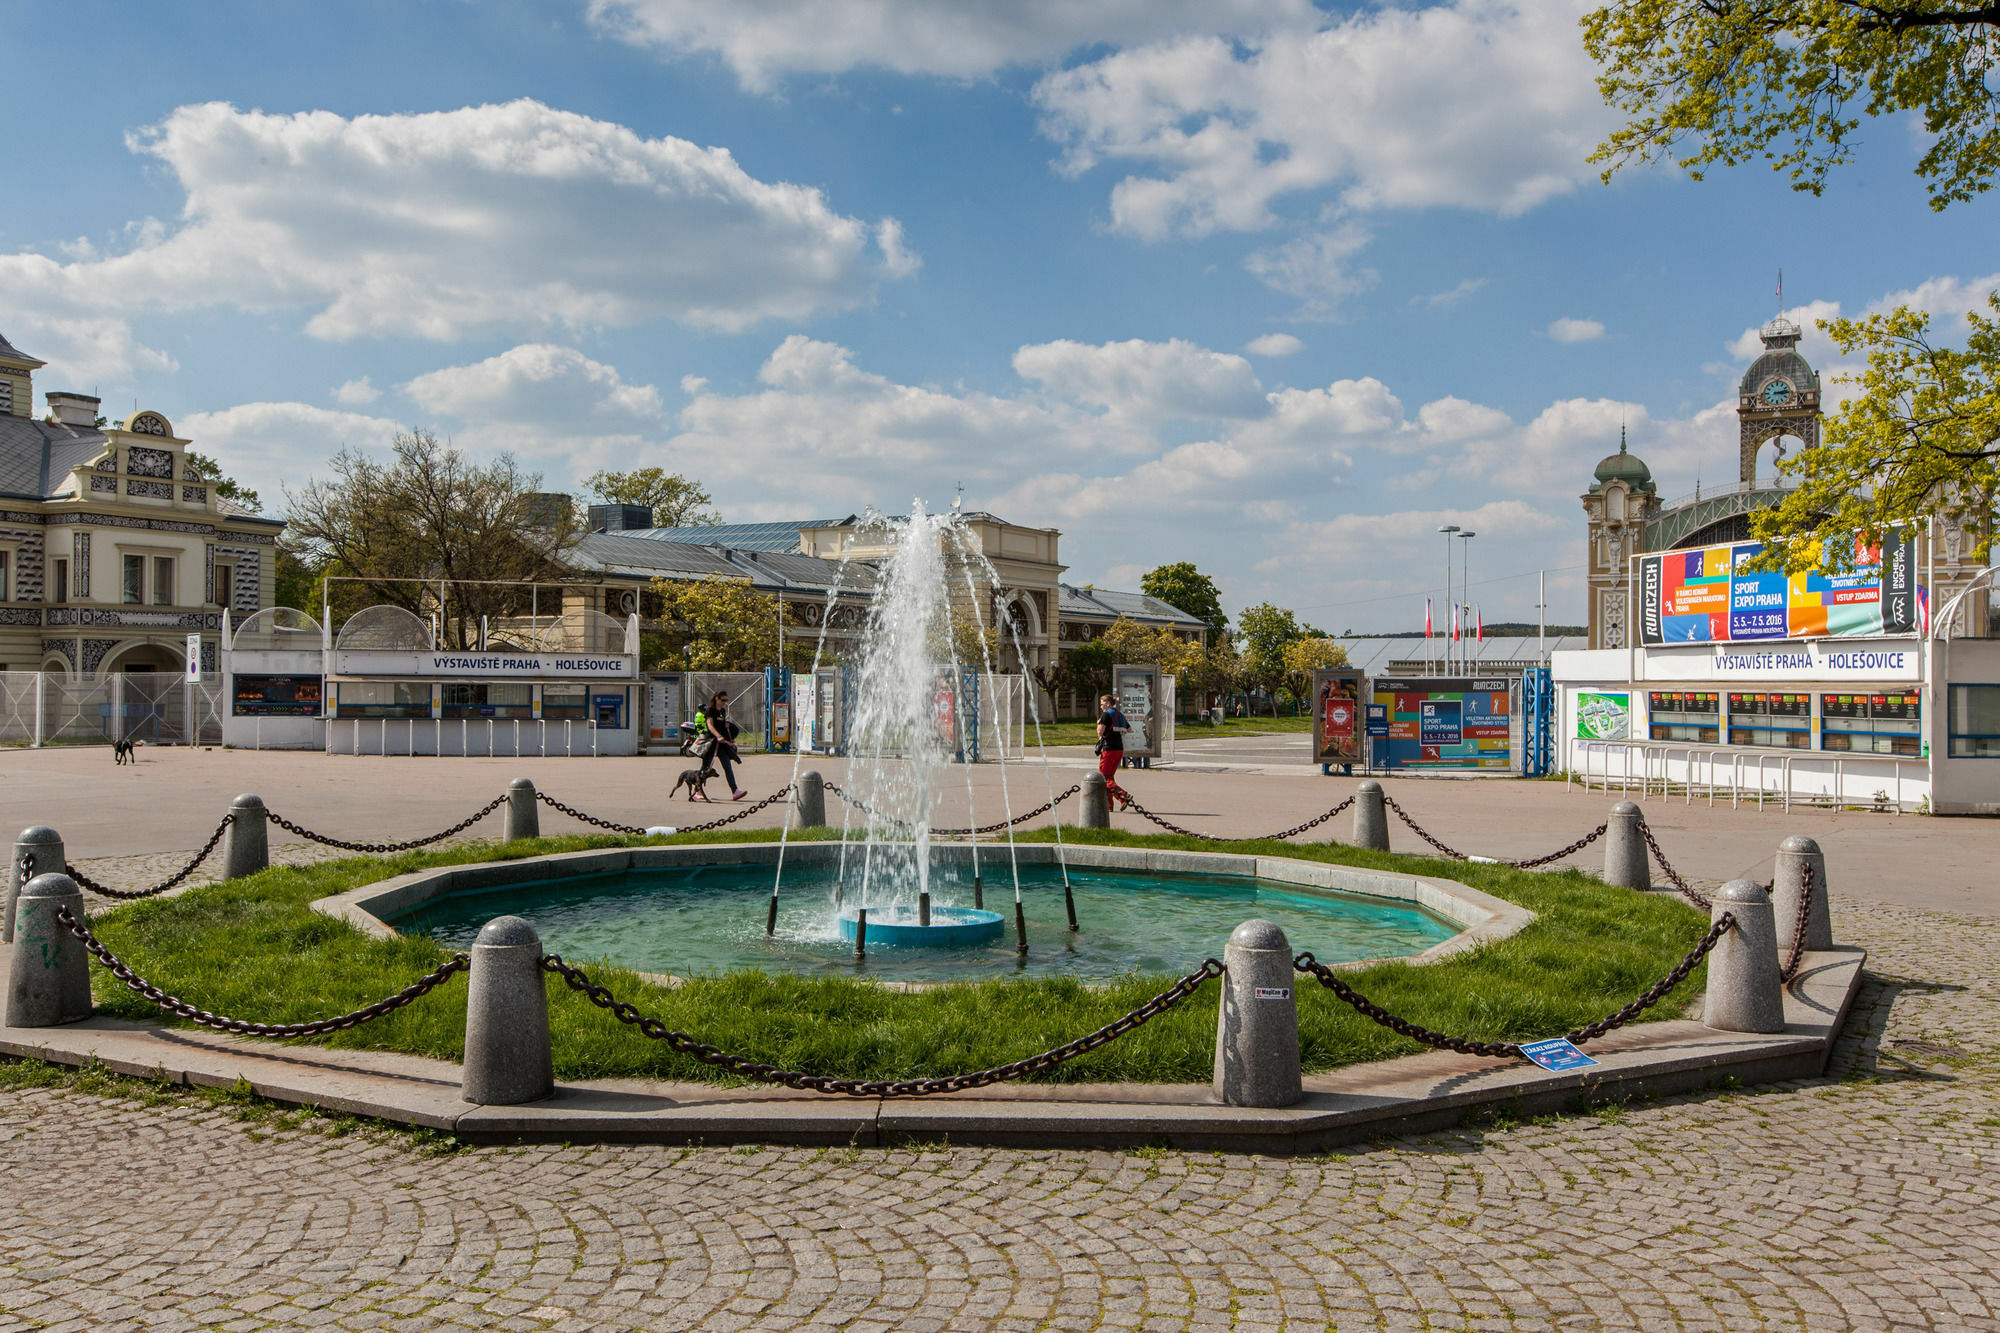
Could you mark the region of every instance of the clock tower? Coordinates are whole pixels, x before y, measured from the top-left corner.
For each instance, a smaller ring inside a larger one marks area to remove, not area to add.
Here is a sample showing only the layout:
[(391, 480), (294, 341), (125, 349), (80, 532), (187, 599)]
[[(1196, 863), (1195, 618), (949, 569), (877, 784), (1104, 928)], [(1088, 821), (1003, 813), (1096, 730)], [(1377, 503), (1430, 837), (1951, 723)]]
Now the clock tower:
[(1756, 482), (1757, 455), (1766, 441), (1787, 436), (1796, 437), (1809, 449), (1820, 444), (1820, 387), (1818, 375), (1795, 348), (1802, 335), (1799, 326), (1779, 315), (1763, 327), (1760, 336), (1765, 349), (1746, 372), (1739, 387), (1739, 480), (1746, 484)]

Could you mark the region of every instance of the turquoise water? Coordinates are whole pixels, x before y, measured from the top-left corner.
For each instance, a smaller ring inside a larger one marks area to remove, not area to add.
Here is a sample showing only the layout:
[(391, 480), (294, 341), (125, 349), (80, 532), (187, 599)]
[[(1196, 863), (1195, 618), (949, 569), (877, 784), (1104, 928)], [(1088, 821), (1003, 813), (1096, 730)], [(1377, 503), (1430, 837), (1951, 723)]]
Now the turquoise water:
[[(1054, 867), (1021, 868), (1030, 950), (1024, 962), (1016, 953), (1012, 920), (1013, 886), (1004, 864), (984, 876), (985, 906), (1008, 918), (1007, 934), (998, 944), (952, 949), (870, 947), (865, 963), (853, 960), (851, 942), (841, 940), (831, 901), (834, 867), (787, 868), (775, 938), (764, 934), (773, 871), (767, 867), (673, 868), (577, 876), (449, 895), (393, 919), (394, 927), (464, 949), (488, 919), (509, 913), (535, 925), (545, 949), (577, 962), (604, 960), (641, 971), (688, 976), (748, 969), (919, 982), (962, 981), (1025, 973), (1101, 981), (1136, 972), (1183, 974), (1221, 951), (1235, 925), (1257, 916), (1282, 925), (1292, 945), (1330, 962), (1412, 954), (1452, 936), (1459, 928), (1413, 908), (1371, 899), (1324, 897), (1249, 878), (1089, 870), (1070, 872), (1081, 932), (1068, 933), (1059, 871)], [(932, 882), (935, 903), (972, 905), (971, 881), (945, 869)]]

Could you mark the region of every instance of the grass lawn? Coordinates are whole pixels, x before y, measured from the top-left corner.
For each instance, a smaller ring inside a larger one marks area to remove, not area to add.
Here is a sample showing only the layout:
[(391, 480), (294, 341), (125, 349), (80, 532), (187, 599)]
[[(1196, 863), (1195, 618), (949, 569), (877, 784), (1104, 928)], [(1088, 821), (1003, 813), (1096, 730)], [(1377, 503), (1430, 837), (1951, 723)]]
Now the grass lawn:
[[(642, 1011), (721, 1048), (794, 1069), (862, 1078), (954, 1074), (1005, 1062), (1061, 1044), (1109, 1021), (1164, 987), (1165, 977), (1140, 977), (1097, 991), (1067, 980), (1007, 979), (901, 994), (863, 981), (738, 973), (665, 989), (614, 968), (572, 958)], [(444, 959), (440, 947), (421, 937), (382, 942), (308, 908), (313, 899), (420, 868), (634, 843), (618, 837), (568, 837), (270, 869), (250, 878), (111, 909), (93, 927), (139, 974), (209, 1011), (275, 1024), (342, 1013), (394, 991)], [(1524, 1040), (1559, 1034), (1625, 1005), (1662, 975), (1704, 934), (1706, 920), (1674, 900), (1615, 889), (1579, 872), (1538, 873), (1365, 851), (1338, 844), (1235, 843), (1229, 849), (1450, 877), (1531, 908), (1538, 919), (1514, 936), (1429, 968), (1389, 962), (1342, 974), (1350, 983), (1392, 1011), (1437, 1030), (1489, 1040)], [(1218, 986), (1208, 985), (1178, 1009), (1047, 1076), (1052, 1080), (1207, 1081), (1211, 1075)], [(641, 1037), (551, 978), (548, 989), (558, 1077), (652, 1076), (720, 1081), (728, 1077)], [(1419, 1050), (1415, 1043), (1367, 1021), (1306, 978), (1298, 990), (1303, 1063), (1311, 1071)], [(321, 1040), (330, 1045), (395, 1050), (457, 1060), (461, 1055), (466, 983), (456, 976), (424, 999), (383, 1019)], [(92, 964), (99, 1009), (130, 1018), (157, 1019), (158, 1011)], [(1168, 849), (1213, 849), (1195, 839), (1065, 829), (1065, 840)], [(1705, 981), (1700, 969), (1647, 1017), (1673, 1017)], [(760, 834), (724, 830), (671, 841), (752, 841)]]
[[(1305, 733), (1310, 731), (1312, 719), (1308, 716), (1293, 717), (1288, 714), (1282, 714), (1275, 719), (1267, 715), (1243, 718), (1231, 717), (1218, 724), (1204, 724), (1185, 717), (1176, 722), (1176, 736), (1183, 739), (1243, 736), (1279, 733)], [(1049, 745), (1095, 744), (1096, 732), (1094, 721), (1067, 721), (1063, 722), (1043, 722), (1041, 731), (1044, 742)], [(1027, 743), (1032, 747), (1035, 740), (1035, 729), (1030, 723), (1026, 728)]]

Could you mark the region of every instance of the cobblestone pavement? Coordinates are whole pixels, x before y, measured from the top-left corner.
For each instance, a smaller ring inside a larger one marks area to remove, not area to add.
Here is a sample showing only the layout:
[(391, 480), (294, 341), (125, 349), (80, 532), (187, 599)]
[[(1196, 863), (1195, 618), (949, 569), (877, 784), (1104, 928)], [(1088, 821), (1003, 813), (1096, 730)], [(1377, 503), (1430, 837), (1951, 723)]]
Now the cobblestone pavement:
[(1446, 1329), (2000, 1329), (2000, 921), (1842, 901), (1835, 931), (1872, 949), (1870, 975), (1829, 1079), (1391, 1141), (1327, 1157), (1295, 1160), (1204, 1153), (977, 1150), (940, 1145), (902, 1150), (571, 1148), (472, 1149), (429, 1157), (405, 1136), (335, 1137), (313, 1128), (244, 1123), (206, 1102), (157, 1105), (44, 1088), (0, 1094), (0, 1329), (766, 1329)]

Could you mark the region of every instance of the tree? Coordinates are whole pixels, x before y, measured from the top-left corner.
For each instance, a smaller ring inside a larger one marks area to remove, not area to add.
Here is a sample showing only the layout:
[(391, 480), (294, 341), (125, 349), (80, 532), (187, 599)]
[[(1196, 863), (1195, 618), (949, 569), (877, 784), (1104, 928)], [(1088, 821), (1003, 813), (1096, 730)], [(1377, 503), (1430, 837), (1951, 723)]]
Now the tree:
[(779, 648), (779, 617), (775, 600), (740, 580), (704, 578), (684, 581), (653, 580), (651, 591), (660, 598), (663, 610), (655, 665), (698, 671), (758, 669), (777, 660)]
[(330, 460), (331, 477), (310, 479), (297, 493), (287, 487), (289, 538), (299, 558), (325, 577), (349, 575), (361, 582), (336, 584), (335, 611), (344, 614), (361, 609), (362, 600), (401, 606), (424, 618), (440, 613), (444, 647), (466, 648), (476, 644), (481, 617), (497, 620), (527, 612), (531, 589), (503, 581), (559, 582), (566, 577), (565, 559), (577, 540), (578, 530), (567, 509), (551, 512), (540, 498), (541, 477), (522, 472), (510, 454), (478, 465), (424, 428), (397, 433), (388, 464), (345, 448)]
[(262, 506), (258, 492), (242, 485), (224, 474), (219, 461), (190, 449), (184, 454), (187, 469), (209, 484), (219, 498), (228, 500), (254, 513), (262, 513)]
[(274, 554), (274, 605), (289, 607), (303, 611), (316, 617), (321, 614), (324, 601), (324, 572), (304, 556), (286, 533), (278, 538)]
[(1211, 579), (1190, 562), (1179, 562), (1156, 567), (1141, 577), (1140, 591), (1203, 621), (1209, 626), (1211, 637), (1218, 638), (1228, 635), (1228, 620), (1220, 606), (1218, 590)]
[(1245, 609), (1238, 618), (1238, 634), (1243, 643), (1243, 664), (1246, 678), (1268, 690), (1274, 719), (1277, 715), (1277, 693), (1288, 674), (1284, 659), (1285, 646), (1303, 635), (1293, 612), (1265, 602)]
[(1860, 119), (1919, 112), (1930, 144), (1915, 170), (1926, 182), (1932, 208), (1940, 210), (1989, 189), (2000, 158), (2000, 93), (1992, 84), (2000, 42), (2000, 5), (1987, 0), (1613, 0), (1583, 18), (1585, 48), (1601, 67), (1597, 85), (1605, 101), (1629, 119), (1593, 152), (1591, 162), (1607, 163), (1604, 180), (1629, 163), (1673, 160), (1697, 179), (1709, 164), (1735, 165), (1760, 157), (1790, 174), (1794, 189), (1820, 194), (1832, 169), (1849, 161)]
[(1822, 448), (1804, 450), (1779, 465), (1800, 482), (1779, 505), (1752, 513), (1752, 534), (1768, 548), (1756, 561), (1760, 568), (1844, 570), (1853, 564), (1856, 533), (1872, 544), (1889, 528), (1935, 513), (1950, 516), (1975, 537), (1974, 559), (1986, 560), (1991, 550), (1996, 493), (2000, 493), (2000, 292), (1988, 297), (1991, 316), (1967, 312), (1971, 330), (1963, 350), (1935, 346), (1929, 336), (1929, 315), (1904, 307), (1854, 320), (1820, 321), (1844, 356), (1866, 349), (1869, 362), (1861, 377), (1838, 376), (1836, 382), (1861, 384), (1861, 391), (1824, 424)]
[(643, 505), (652, 508), (654, 525), (667, 528), (713, 526), (722, 523), (720, 514), (706, 507), (714, 503), (711, 494), (699, 484), (679, 474), (670, 474), (657, 467), (647, 467), (625, 472), (600, 471), (590, 475), (585, 484), (601, 502)]
[(1303, 698), (1310, 693), (1315, 670), (1343, 668), (1350, 664), (1345, 647), (1324, 636), (1309, 636), (1296, 639), (1285, 645), (1282, 654), (1286, 683), (1296, 698)]
[(1072, 688), (1089, 697), (1094, 706), (1097, 696), (1109, 690), (1115, 658), (1109, 647), (1100, 639), (1079, 644), (1066, 655), (1065, 675)]

